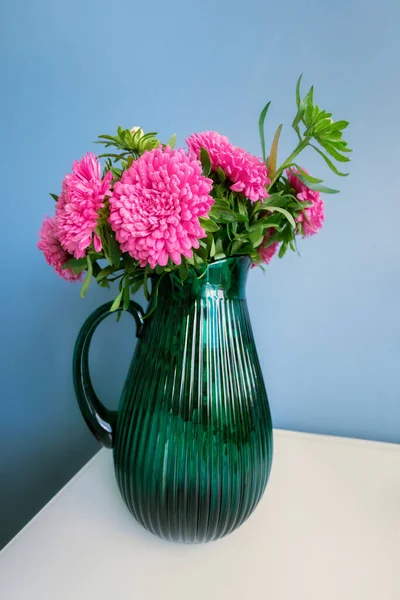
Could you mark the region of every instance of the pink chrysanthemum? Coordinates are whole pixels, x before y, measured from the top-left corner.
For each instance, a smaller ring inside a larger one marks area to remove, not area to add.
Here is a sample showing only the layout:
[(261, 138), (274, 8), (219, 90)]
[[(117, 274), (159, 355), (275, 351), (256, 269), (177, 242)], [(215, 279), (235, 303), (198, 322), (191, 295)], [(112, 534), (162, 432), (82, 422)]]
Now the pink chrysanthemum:
[(67, 262), (70, 257), (67, 252), (63, 249), (57, 236), (55, 221), (49, 217), (46, 217), (42, 225), (40, 232), (40, 240), (37, 247), (42, 251), (48, 264), (53, 267), (58, 274), (67, 281), (76, 281), (81, 279), (81, 275), (75, 275), (71, 269), (63, 269), (62, 266)]
[(72, 174), (67, 174), (63, 182), (62, 192), (58, 200), (56, 208), (56, 221), (58, 236), (63, 247), (68, 253), (78, 258), (84, 257), (86, 249), (93, 241), (95, 251), (100, 251), (102, 247), (101, 240), (95, 232), (98, 221), (99, 211), (104, 205), (104, 197), (110, 194), (110, 182), (113, 175), (109, 171), (102, 180), (99, 160), (92, 153), (88, 153), (79, 161), (75, 161), (72, 168)]
[(303, 237), (314, 235), (323, 226), (324, 218), (324, 203), (320, 196), (320, 192), (309, 189), (296, 175), (296, 171), (287, 170), (286, 174), (290, 185), (295, 190), (297, 199), (301, 202), (312, 202), (312, 205), (304, 209), (304, 213), (300, 213), (296, 220), (301, 225)]
[(266, 166), (260, 159), (233, 145), (229, 141), (227, 137), (223, 136), (216, 132), (209, 131), (197, 134), (197, 132), (188, 137), (186, 141), (189, 149), (192, 152), (199, 158), (200, 156), (201, 146), (205, 148), (209, 154), (212, 167), (215, 171), (220, 167), (223, 171), (228, 179), (233, 182), (230, 188), (232, 191), (241, 192), (254, 203), (269, 196), (265, 187), (271, 183), (268, 177), (268, 170)]
[(110, 201), (110, 223), (123, 252), (127, 252), (144, 266), (148, 263), (152, 269), (157, 265), (165, 266), (170, 258), (176, 264), (180, 264), (182, 255), (188, 258), (192, 257), (192, 248), (199, 248), (199, 239), (206, 235), (199, 222), (199, 217), (206, 215), (214, 201), (209, 194), (212, 187), (212, 181), (203, 176), (200, 162), (192, 156), (187, 156), (183, 150), (173, 150), (167, 147), (163, 150), (159, 148), (146, 152), (124, 172), (120, 182), (116, 182)]

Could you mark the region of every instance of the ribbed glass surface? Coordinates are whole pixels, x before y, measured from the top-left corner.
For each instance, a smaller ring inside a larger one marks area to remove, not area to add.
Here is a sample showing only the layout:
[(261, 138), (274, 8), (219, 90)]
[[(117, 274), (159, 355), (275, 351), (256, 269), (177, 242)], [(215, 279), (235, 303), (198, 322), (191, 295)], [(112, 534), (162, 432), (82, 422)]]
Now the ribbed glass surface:
[(192, 273), (183, 287), (171, 277), (164, 277), (160, 285), (157, 308), (150, 318), (144, 323), (124, 388), (117, 417), (108, 419), (113, 428), (114, 460), (117, 480), (123, 498), (136, 519), (152, 532), (166, 539), (182, 542), (202, 542), (220, 538), (238, 527), (252, 512), (263, 494), (269, 475), (272, 457), (272, 430), (268, 402), (252, 333), (245, 295), (245, 284), (250, 263), (247, 257), (219, 261), (211, 266), (200, 280)]

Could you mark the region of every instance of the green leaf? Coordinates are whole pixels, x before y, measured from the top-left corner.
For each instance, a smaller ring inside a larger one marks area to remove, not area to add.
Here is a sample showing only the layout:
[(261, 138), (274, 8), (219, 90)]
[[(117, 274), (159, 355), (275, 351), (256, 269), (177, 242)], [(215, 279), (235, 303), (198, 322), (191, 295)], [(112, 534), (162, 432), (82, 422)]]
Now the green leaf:
[(50, 192), (50, 196), (55, 200), (56, 203), (58, 200), (59, 196), (55, 194), (51, 193)]
[(301, 93), (300, 95), (301, 82), (303, 74), (300, 74), (300, 75), (297, 81), (296, 88), (296, 104), (299, 109), (301, 102)]
[(86, 269), (86, 265), (84, 266), (76, 267), (72, 267), (72, 270), (75, 275), (79, 275), (81, 273)]
[(218, 177), (221, 182), (225, 182), (226, 178), (226, 176), (224, 172), (221, 167), (218, 167), (217, 171)]
[(226, 254), (222, 252), (222, 253), (215, 254), (214, 259), (217, 260), (221, 260), (225, 258), (226, 258)]
[(210, 251), (209, 253), (211, 258), (213, 258), (215, 255), (216, 251), (216, 247), (214, 238), (213, 237), (211, 244)]
[(293, 229), (295, 229), (296, 225), (294, 220), (291, 214), (286, 210), (280, 207), (274, 206), (268, 206), (268, 210), (278, 212), (284, 215), (289, 222)]
[(84, 266), (85, 269), (87, 265), (87, 257), (83, 257), (85, 258), (75, 259), (77, 258), (71, 258), (65, 263), (62, 266), (63, 269)]
[(90, 256), (88, 255), (86, 261), (87, 259), (87, 274), (81, 288), (80, 295), (82, 298), (85, 297), (87, 291), (90, 285), (92, 279), (93, 269), (93, 268)]
[(200, 154), (200, 159), (202, 166), (203, 175), (207, 177), (210, 174), (211, 170), (211, 160), (208, 151), (203, 147), (201, 147)]
[(185, 260), (182, 260), (181, 264), (179, 267), (179, 275), (182, 282), (184, 282), (187, 278), (189, 274), (189, 271), (188, 266)]
[(130, 288), (129, 277), (127, 276), (126, 275), (125, 279), (123, 291), (123, 310), (127, 310), (129, 306), (130, 302)]
[(324, 148), (328, 153), (332, 157), (339, 162), (350, 162), (350, 158), (339, 153), (332, 144), (322, 139), (318, 139), (319, 142)]
[(305, 107), (303, 101), (301, 101), (296, 115), (292, 123), (292, 127), (298, 134), (300, 138), (300, 136), (299, 125), (304, 115)]
[(124, 290), (123, 289), (119, 292), (118, 296), (115, 299), (110, 309), (110, 312), (114, 312), (119, 309), (121, 302)]
[(255, 232), (249, 236), (249, 239), (252, 244), (253, 248), (258, 248), (256, 247), (260, 246), (264, 239), (264, 233), (259, 234), (257, 238), (256, 235), (257, 232)]
[(331, 125), (331, 130), (335, 131), (336, 130), (340, 130), (342, 131), (348, 127), (349, 124), (350, 123), (344, 120), (339, 120), (341, 121), (332, 122)]
[(282, 197), (283, 192), (279, 191), (272, 194), (263, 201), (257, 209), (257, 212), (264, 211), (270, 204), (273, 205), (281, 200), (282, 200), (283, 195)]
[(144, 269), (143, 282), (143, 288), (145, 297), (148, 302), (150, 299), (150, 293), (148, 287), (148, 274), (146, 268)]
[(241, 240), (236, 240), (232, 242), (231, 250), (231, 254), (233, 255), (237, 253), (240, 249), (242, 247), (243, 243)]
[(219, 230), (219, 226), (213, 221), (212, 220), (207, 218), (199, 217), (199, 220), (200, 224), (206, 232), (215, 232)]
[(236, 252), (238, 254), (243, 255), (247, 255), (251, 254), (254, 249), (252, 243), (245, 243), (244, 245), (239, 248)]
[(248, 220), (249, 220), (247, 215), (244, 215), (240, 213), (236, 212), (235, 214), (237, 223), (238, 222), (248, 222)]
[(323, 193), (330, 194), (334, 194), (339, 193), (339, 190), (334, 189), (321, 185), (318, 183), (313, 183), (308, 181), (300, 174), (296, 174), (296, 177), (310, 189), (314, 191), (317, 191)]
[(100, 271), (96, 277), (96, 281), (99, 283), (100, 282), (111, 274), (115, 272), (116, 268), (112, 265), (108, 265), (108, 266), (104, 268)]
[(311, 127), (313, 123), (313, 94), (314, 90), (312, 85), (307, 95), (305, 96), (304, 101), (305, 109), (303, 119), (305, 124), (307, 128)]
[(138, 292), (141, 287), (142, 287), (143, 283), (143, 278), (139, 279), (140, 280), (135, 281), (131, 287), (131, 293), (132, 295)]
[[(313, 177), (309, 174), (304, 171), (299, 165), (295, 165), (304, 180), (311, 183), (322, 183), (323, 180)], [(298, 174), (298, 173), (293, 172), (291, 168), (290, 170), (297, 178)]]
[(109, 140), (115, 142), (119, 142), (118, 138), (116, 137), (111, 136), (106, 134), (102, 134), (97, 137), (100, 139)]
[(281, 132), (283, 126), (284, 125), (280, 124), (274, 136), (268, 160), (268, 165), (270, 172), (270, 179), (274, 179), (273, 178), (276, 172), (277, 160), (277, 153), (279, 140)]
[(288, 244), (286, 242), (282, 244), (279, 250), (278, 255), (279, 258), (283, 258), (283, 257), (286, 253), (288, 248)]
[(236, 222), (237, 218), (234, 212), (227, 208), (221, 208), (214, 205), (208, 213), (209, 217), (220, 223)]
[(263, 160), (266, 161), (265, 137), (264, 126), (266, 116), (271, 103), (270, 100), (264, 107), (260, 114), (258, 127), (259, 125), (259, 132), (262, 152)]
[(239, 214), (246, 218), (247, 222), (248, 220), (248, 212), (247, 208), (246, 203), (241, 197), (238, 197), (237, 202), (238, 210)]
[(340, 172), (328, 157), (317, 147), (312, 144), (309, 145), (316, 150), (322, 157), (325, 161), (331, 170), (336, 174), (340, 176), (347, 176), (350, 174), (348, 173), (344, 173)]
[(177, 138), (177, 136), (175, 132), (169, 139), (167, 142), (167, 146), (174, 148), (176, 144)]
[(120, 263), (120, 254), (121, 254), (119, 245), (115, 238), (113, 233), (106, 227), (104, 230), (105, 235), (107, 238), (107, 248), (108, 254), (107, 258), (111, 265), (116, 266), (114, 267), (119, 267)]

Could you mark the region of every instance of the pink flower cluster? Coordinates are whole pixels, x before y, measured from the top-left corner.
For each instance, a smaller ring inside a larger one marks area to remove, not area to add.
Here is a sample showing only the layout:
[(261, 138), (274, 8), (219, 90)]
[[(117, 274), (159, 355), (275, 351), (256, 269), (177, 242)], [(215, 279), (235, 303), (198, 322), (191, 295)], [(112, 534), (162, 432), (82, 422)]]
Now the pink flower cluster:
[(75, 161), (72, 168), (72, 174), (67, 174), (63, 181), (62, 192), (57, 202), (55, 219), (46, 217), (40, 232), (40, 239), (38, 246), (43, 252), (48, 263), (53, 266), (58, 274), (68, 281), (77, 281), (81, 276), (76, 276), (71, 269), (62, 269), (62, 265), (66, 263), (72, 254), (75, 258), (84, 258), (87, 247), (93, 242), (96, 251), (100, 251), (102, 247), (101, 240), (95, 232), (99, 217), (98, 210), (104, 206), (104, 199), (110, 192), (111, 173), (107, 173), (102, 180), (99, 160), (92, 154), (88, 153), (79, 161)]
[(216, 171), (220, 167), (227, 177), (232, 183), (230, 190), (242, 193), (249, 199), (254, 202), (258, 200), (263, 201), (268, 195), (266, 188), (271, 182), (268, 176), (268, 170), (265, 164), (261, 160), (242, 149), (234, 146), (229, 142), (228, 138), (216, 132), (209, 131), (197, 134), (197, 133), (190, 135), (186, 140), (189, 150), (199, 158), (202, 147), (206, 149), (210, 157), (212, 169)]
[(214, 201), (209, 194), (212, 188), (212, 180), (203, 176), (200, 162), (192, 155), (188, 155), (181, 149), (176, 151), (168, 147), (164, 149), (159, 148), (146, 152), (123, 173), (121, 181), (116, 183), (110, 201), (110, 223), (123, 252), (127, 252), (144, 267), (147, 263), (154, 269), (156, 265), (165, 266), (170, 258), (175, 264), (180, 265), (182, 255), (188, 258), (192, 257), (192, 248), (199, 248), (199, 238), (205, 237), (205, 233), (199, 222), (199, 217), (206, 216)]
[(93, 242), (95, 250), (99, 252), (102, 248), (101, 240), (95, 232), (98, 221), (99, 211), (104, 205), (104, 197), (110, 194), (110, 185), (112, 173), (108, 172), (102, 180), (99, 160), (92, 153), (87, 153), (81, 160), (73, 162), (72, 173), (65, 176), (62, 191), (56, 206), (56, 221), (58, 234), (62, 247), (70, 254), (77, 258), (84, 258), (87, 247)]
[(76, 281), (81, 279), (81, 275), (75, 275), (71, 269), (62, 269), (63, 265), (68, 261), (69, 257), (68, 253), (63, 249), (58, 238), (55, 220), (47, 216), (42, 225), (39, 236), (41, 237), (37, 247), (42, 251), (48, 264), (54, 268), (57, 273), (67, 281)]
[(295, 190), (297, 199), (301, 202), (311, 202), (312, 205), (304, 209), (304, 215), (302, 211), (297, 218), (297, 222), (302, 224), (302, 233), (304, 237), (314, 235), (323, 226), (324, 218), (324, 203), (320, 196), (320, 192), (309, 189), (296, 175), (299, 171), (287, 170), (286, 174), (290, 185)]

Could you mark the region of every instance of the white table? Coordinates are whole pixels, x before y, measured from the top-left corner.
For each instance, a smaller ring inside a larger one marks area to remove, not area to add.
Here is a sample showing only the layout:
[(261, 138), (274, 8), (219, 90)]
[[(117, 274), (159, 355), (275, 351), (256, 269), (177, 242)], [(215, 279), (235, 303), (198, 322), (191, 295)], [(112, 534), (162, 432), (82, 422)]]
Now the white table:
[(165, 542), (148, 533), (138, 525), (125, 507), (115, 484), (111, 452), (102, 449), (0, 553), (0, 600), (159, 600), (400, 600), (400, 446), (275, 430), (275, 454), (271, 478), (263, 499), (252, 517), (238, 530), (225, 539), (205, 545), (187, 546)]

